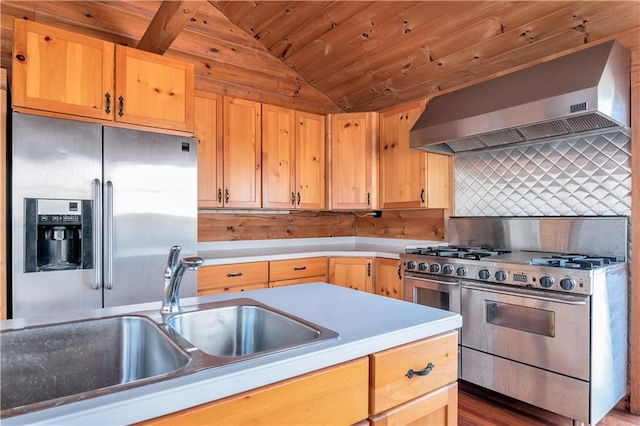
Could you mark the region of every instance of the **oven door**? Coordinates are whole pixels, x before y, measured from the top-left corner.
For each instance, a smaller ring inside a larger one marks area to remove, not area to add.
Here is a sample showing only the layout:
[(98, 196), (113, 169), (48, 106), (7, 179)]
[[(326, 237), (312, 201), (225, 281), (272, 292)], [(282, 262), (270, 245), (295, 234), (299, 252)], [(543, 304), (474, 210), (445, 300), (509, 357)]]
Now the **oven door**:
[(517, 288), (504, 290), (504, 287), (462, 281), (463, 325), (462, 346), (587, 381), (589, 376), (590, 329), (589, 325), (590, 311), (589, 297), (549, 293)]
[(427, 275), (421, 275), (405, 272), (404, 283), (405, 300), (427, 306), (450, 311), (457, 313), (461, 313), (460, 293), (460, 280), (441, 277), (434, 278)]

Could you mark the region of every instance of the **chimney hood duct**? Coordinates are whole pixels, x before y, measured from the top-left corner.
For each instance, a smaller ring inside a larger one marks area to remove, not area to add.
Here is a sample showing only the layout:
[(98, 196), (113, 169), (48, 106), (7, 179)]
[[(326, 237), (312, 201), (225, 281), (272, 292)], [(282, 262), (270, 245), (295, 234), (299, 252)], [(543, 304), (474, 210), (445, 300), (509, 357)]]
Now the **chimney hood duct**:
[(410, 131), (410, 147), (427, 151), (452, 155), (459, 152), (494, 149), (514, 144), (569, 136), (602, 128), (630, 126), (630, 55), (617, 41), (611, 41), (606, 43), (449, 93), (434, 98)]

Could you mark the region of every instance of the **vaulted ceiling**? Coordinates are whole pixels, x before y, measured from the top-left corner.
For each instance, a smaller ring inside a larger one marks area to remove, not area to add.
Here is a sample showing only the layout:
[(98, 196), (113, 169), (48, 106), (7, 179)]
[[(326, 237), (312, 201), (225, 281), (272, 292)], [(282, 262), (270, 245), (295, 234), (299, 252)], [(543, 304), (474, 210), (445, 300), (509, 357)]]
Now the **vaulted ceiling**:
[(585, 46), (616, 38), (631, 51), (640, 48), (640, 1), (576, 1), (572, 2), (538, 1), (257, 1), (3, 1), (1, 5), (1, 66), (11, 68), (13, 17), (33, 20), (122, 44), (137, 47), (194, 63), (197, 89), (210, 91), (320, 113), (379, 110), (419, 98), (430, 97), (545, 60)]

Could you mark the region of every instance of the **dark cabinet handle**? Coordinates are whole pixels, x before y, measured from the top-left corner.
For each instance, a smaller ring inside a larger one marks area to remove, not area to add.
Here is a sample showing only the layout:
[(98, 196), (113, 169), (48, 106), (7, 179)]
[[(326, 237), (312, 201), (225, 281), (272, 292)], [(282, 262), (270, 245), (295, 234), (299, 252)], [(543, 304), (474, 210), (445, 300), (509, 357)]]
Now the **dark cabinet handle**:
[(299, 191), (297, 194), (297, 201), (298, 207), (301, 203), (301, 195)]
[(369, 191), (367, 194), (367, 205), (371, 205), (371, 194)]
[(111, 107), (110, 103), (111, 103), (110, 99), (111, 97), (108, 91), (105, 95), (105, 112), (108, 116), (109, 115), (111, 111), (110, 107)]
[(401, 270), (401, 263), (398, 267), (398, 279), (400, 280), (402, 279)]
[(423, 204), (425, 201), (425, 191), (426, 190), (422, 189), (420, 195), (420, 199)]
[(230, 194), (228, 189), (225, 189), (225, 203), (229, 203), (230, 198)]
[(218, 203), (222, 203), (222, 192), (221, 188), (218, 188), (217, 193), (217, 199)]
[(293, 268), (295, 272), (296, 271), (303, 271), (307, 269), (307, 267), (305, 266), (301, 266), (303, 267), (295, 267)]
[(121, 95), (118, 99), (119, 101), (119, 109), (118, 114), (121, 118), (123, 116), (124, 112), (124, 99)]
[(371, 265), (370, 261), (367, 265), (367, 276), (370, 277), (371, 277)]
[(243, 273), (241, 272), (237, 273), (228, 273), (227, 276), (228, 278), (239, 277), (243, 276)]
[(295, 192), (291, 192), (291, 205), (294, 206), (295, 206), (296, 199), (295, 194)]
[(415, 376), (426, 376), (431, 373), (432, 370), (434, 369), (435, 365), (430, 362), (429, 363), (424, 370), (418, 371), (414, 371), (413, 369), (409, 369), (406, 375), (404, 375), (410, 379)]

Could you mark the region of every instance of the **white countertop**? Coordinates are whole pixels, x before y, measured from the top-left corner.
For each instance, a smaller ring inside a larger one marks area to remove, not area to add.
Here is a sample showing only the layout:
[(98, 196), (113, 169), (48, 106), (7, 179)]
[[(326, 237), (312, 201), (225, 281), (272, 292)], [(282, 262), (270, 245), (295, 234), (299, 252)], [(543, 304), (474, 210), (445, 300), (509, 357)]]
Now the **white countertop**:
[[(189, 298), (180, 301), (183, 307), (200, 303), (232, 299), (240, 297), (252, 299), (337, 332), (340, 337), (289, 350), (214, 368), (167, 380), (31, 413), (2, 419), (2, 425), (27, 424), (130, 424), (188, 408), (361, 357), (386, 349), (460, 328), (463, 318), (457, 314), (403, 301), (322, 283), (314, 283), (244, 292), (241, 296), (234, 294)], [(107, 316), (158, 309), (157, 302), (88, 312), (83, 317)], [(2, 321), (1, 326), (5, 329), (53, 321), (66, 321), (81, 318), (80, 313), (71, 315), (43, 317), (36, 319)]]
[(399, 255), (404, 252), (405, 246), (410, 245), (432, 246), (447, 245), (441, 241), (433, 241), (364, 237), (329, 237), (321, 238), (282, 239), (270, 240), (251, 240), (220, 242), (198, 243), (198, 255), (206, 260), (204, 265), (217, 265), (224, 264), (282, 260), (313, 257), (343, 257), (347, 256), (366, 257), (381, 257), (399, 259)]

